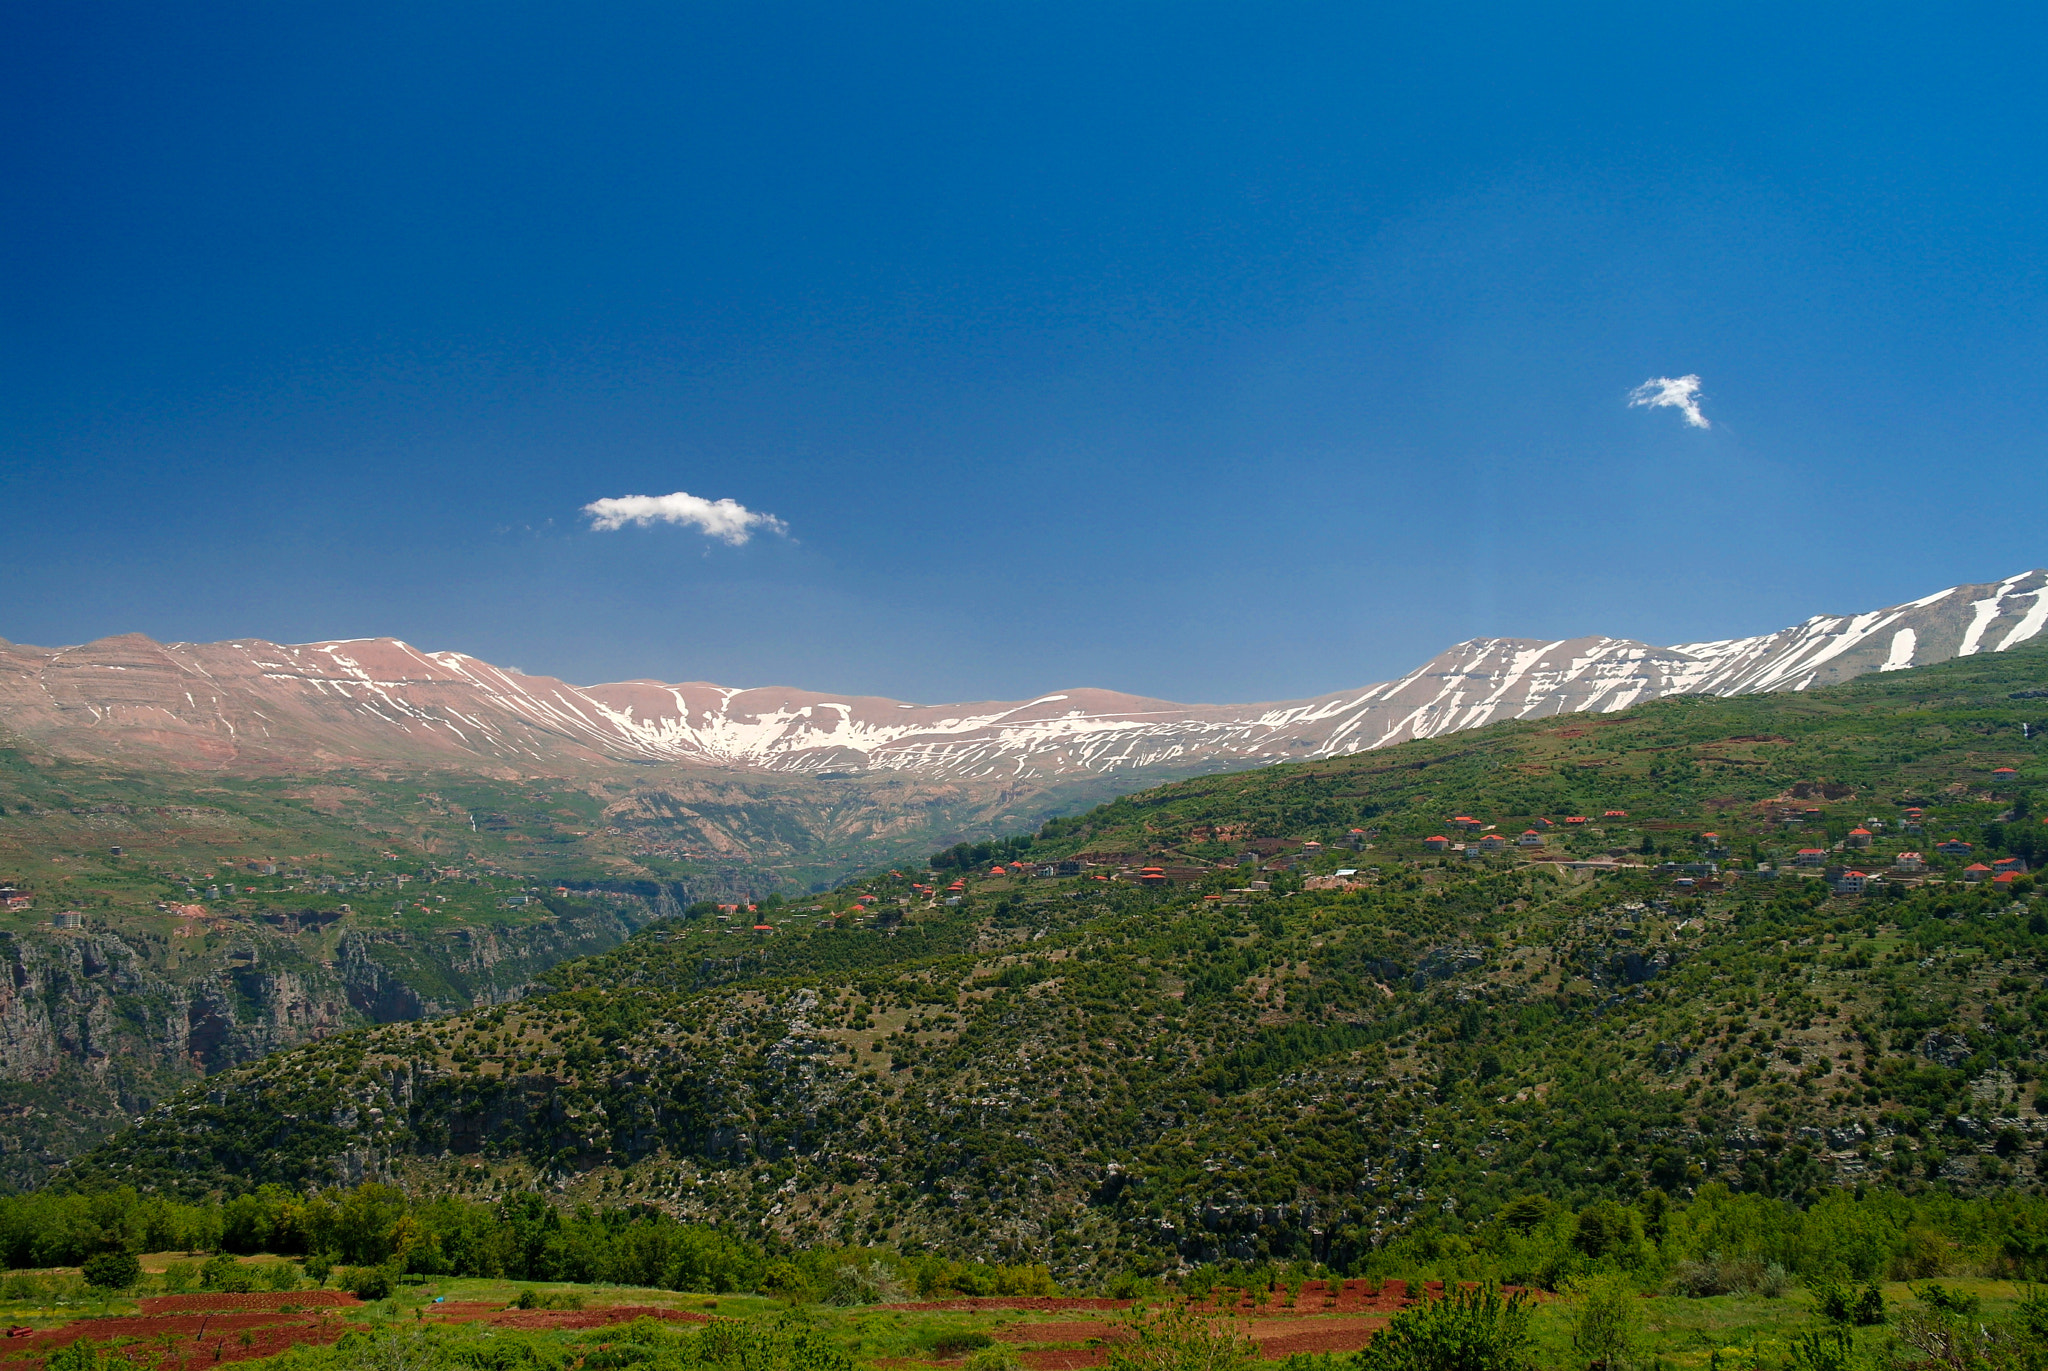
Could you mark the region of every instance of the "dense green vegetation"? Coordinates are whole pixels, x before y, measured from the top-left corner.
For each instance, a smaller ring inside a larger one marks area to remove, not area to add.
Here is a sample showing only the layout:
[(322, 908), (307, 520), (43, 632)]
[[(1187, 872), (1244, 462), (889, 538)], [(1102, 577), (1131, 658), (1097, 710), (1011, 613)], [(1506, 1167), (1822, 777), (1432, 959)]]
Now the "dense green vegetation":
[[(1971, 1366), (2036, 1369), (2048, 1347), (2048, 1296), (1982, 1277), (2023, 1277), (2048, 1263), (2048, 1207), (2039, 1196), (1969, 1199), (1938, 1191), (1837, 1191), (1806, 1208), (1709, 1184), (1689, 1203), (1650, 1190), (1632, 1204), (1598, 1201), (1576, 1210), (1524, 1195), (1453, 1240), (1441, 1232), (1409, 1235), (1357, 1264), (1417, 1291), (1427, 1278), (1448, 1278), (1446, 1298), (1403, 1313), (1356, 1361), (1355, 1371), (1615, 1364), (1667, 1352), (1684, 1364), (1715, 1364), (1745, 1342), (1743, 1365), (1803, 1367), (1817, 1339), (1855, 1366), (1888, 1349), (1906, 1355), (1966, 1334)], [(301, 1194), (270, 1186), (232, 1199), (185, 1203), (127, 1190), (0, 1199), (0, 1256), (18, 1271), (0, 1281), (0, 1299), (20, 1304), (64, 1286), (29, 1268), (77, 1260), (104, 1297), (137, 1285), (136, 1251), (217, 1248), (207, 1262), (176, 1261), (140, 1282), (147, 1290), (292, 1291), (319, 1282), (393, 1303), (364, 1311), (372, 1325), (463, 1280), (519, 1284), (518, 1308), (574, 1308), (596, 1288), (759, 1293), (812, 1311), (725, 1331), (743, 1337), (806, 1335), (817, 1354), (952, 1357), (983, 1347), (987, 1371), (1015, 1368), (974, 1321), (834, 1318), (829, 1313), (911, 1296), (1054, 1294), (1045, 1267), (998, 1268), (887, 1248), (785, 1247), (643, 1209), (560, 1209), (535, 1192), (484, 1205), (371, 1184)], [(1249, 1306), (1284, 1311), (1328, 1266), (1297, 1262), (1207, 1264), (1154, 1279), (1122, 1271), (1102, 1288), (1154, 1302), (1111, 1347), (1110, 1366), (1142, 1371), (1187, 1364), (1244, 1368), (1253, 1349), (1206, 1312)], [(568, 1364), (589, 1345), (572, 1337), (489, 1333), (532, 1365)], [(478, 1334), (434, 1330), (418, 1364), (470, 1366)], [(1493, 1292), (1502, 1277), (1563, 1295), (1540, 1306)], [(1350, 1357), (1301, 1357), (1286, 1371), (1353, 1371)], [(687, 1330), (669, 1329), (653, 1345), (687, 1358)], [(612, 1332), (605, 1345), (644, 1345), (645, 1329)], [(304, 1350), (288, 1365), (334, 1365)], [(1460, 1295), (1461, 1274), (1479, 1282)]]

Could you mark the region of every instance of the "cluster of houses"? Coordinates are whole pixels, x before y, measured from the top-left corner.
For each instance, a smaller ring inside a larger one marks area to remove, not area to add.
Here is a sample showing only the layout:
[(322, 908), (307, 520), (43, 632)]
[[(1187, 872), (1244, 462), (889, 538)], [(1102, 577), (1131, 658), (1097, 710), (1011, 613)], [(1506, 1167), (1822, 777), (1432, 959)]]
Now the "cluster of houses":
[[(1560, 822), (1541, 817), (1515, 837), (1500, 833), (1470, 815), (1456, 815), (1448, 826), (1469, 835), (1463, 843), (1441, 833), (1422, 840), (1423, 849), (1437, 853), (1459, 851), (1470, 860), (1513, 848), (1538, 849), (1546, 846), (1550, 830), (1591, 823), (1591, 816), (1568, 816)], [(1843, 865), (1837, 853), (1825, 847), (1799, 848), (1789, 864), (1802, 868), (1823, 868), (1824, 879), (1839, 893), (1861, 893), (1880, 876)], [(1959, 872), (1963, 882), (2010, 886), (2027, 874), (2027, 862), (2019, 857), (2002, 857), (1988, 863), (1974, 861)], [(1665, 862), (1654, 868), (1659, 875), (1671, 875), (1676, 886), (1693, 887), (1706, 880), (1716, 889), (1723, 879), (1731, 880), (1744, 873), (1722, 872), (1713, 860), (1690, 862)], [(1871, 850), (1886, 821), (1874, 818), (1852, 829), (1838, 847), (1849, 852)], [(1929, 871), (1929, 863), (1921, 852), (1902, 851), (1890, 860), (1888, 870), (1894, 876), (1915, 876)], [(1931, 848), (1944, 858), (1967, 859), (1973, 855), (1972, 843), (1952, 838)], [(1702, 858), (1726, 857), (1726, 849), (1719, 833), (1705, 832), (1698, 835)], [(1925, 832), (1925, 810), (1907, 808), (1900, 826), (1903, 833), (1918, 834)], [(1787, 810), (1778, 817), (1787, 824), (1819, 823), (1823, 813), (1819, 809)], [(1617, 866), (1621, 864), (1610, 858), (1596, 858), (1573, 866)], [(1601, 820), (1626, 819), (1626, 810), (1605, 810)], [(1765, 863), (1753, 875), (1769, 879), (1775, 872)]]
[[(1533, 819), (1534, 826), (1513, 837), (1489, 831), (1490, 826), (1470, 815), (1456, 815), (1450, 821), (1451, 827), (1469, 834), (1479, 834), (1478, 838), (1461, 845), (1455, 844), (1453, 839), (1440, 834), (1422, 840), (1426, 850), (1442, 852), (1458, 847), (1469, 855), (1503, 851), (1510, 847), (1539, 848), (1546, 846), (1548, 834), (1562, 828), (1575, 828), (1595, 822), (1591, 815), (1566, 816), (1561, 822), (1544, 817)], [(1609, 809), (1600, 816), (1603, 821), (1627, 818), (1627, 810)], [(1709, 834), (1702, 837), (1715, 838), (1719, 836)]]

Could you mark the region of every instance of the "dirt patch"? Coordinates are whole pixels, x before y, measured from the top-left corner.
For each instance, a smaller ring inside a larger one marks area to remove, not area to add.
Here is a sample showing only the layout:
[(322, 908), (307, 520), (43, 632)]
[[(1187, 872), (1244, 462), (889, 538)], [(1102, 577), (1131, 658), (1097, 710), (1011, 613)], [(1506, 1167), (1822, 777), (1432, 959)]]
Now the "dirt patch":
[(1111, 1311), (1127, 1309), (1134, 1303), (1130, 1300), (1075, 1297), (960, 1297), (933, 1301), (884, 1304), (876, 1307), (890, 1310), (944, 1312), (1022, 1311), (1027, 1312), (1054, 1312), (1074, 1310)]
[(1106, 1350), (1101, 1348), (1083, 1349), (1059, 1349), (1027, 1351), (1020, 1354), (1020, 1360), (1029, 1371), (1073, 1371), (1101, 1365), (1106, 1358)]
[[(1308, 1313), (1337, 1313), (1394, 1312), (1415, 1301), (1406, 1281), (1392, 1280), (1377, 1283), (1363, 1280), (1325, 1281), (1306, 1281), (1291, 1305), (1286, 1290), (1265, 1292), (1265, 1303), (1257, 1303), (1251, 1293), (1240, 1295), (1234, 1291), (1189, 1305), (1194, 1311), (1223, 1313), (1252, 1318), (1292, 1318)], [(1441, 1282), (1429, 1282), (1426, 1294), (1441, 1295)]]
[(216, 1364), (278, 1355), (294, 1344), (326, 1345), (338, 1339), (351, 1325), (332, 1314), (294, 1315), (255, 1311), (150, 1315), (80, 1320), (9, 1344), (5, 1350), (14, 1356), (0, 1363), (0, 1371), (28, 1371), (41, 1365), (41, 1358), (59, 1347), (88, 1338), (96, 1342), (122, 1340), (136, 1347), (135, 1355), (145, 1361), (152, 1358), (159, 1371), (192, 1371)]
[(1387, 1325), (1388, 1317), (1322, 1321), (1322, 1326), (1265, 1337), (1254, 1334), (1261, 1357), (1267, 1360), (1281, 1360), (1298, 1353), (1346, 1352), (1359, 1350), (1368, 1344), (1376, 1333)]
[(1104, 1339), (1114, 1336), (1118, 1331), (1116, 1326), (1104, 1321), (1073, 1321), (1056, 1323), (1025, 1323), (990, 1331), (993, 1337), (1004, 1342), (1027, 1344), (1078, 1342), (1094, 1339)]
[(145, 1315), (214, 1310), (254, 1310), (279, 1311), (362, 1306), (363, 1302), (354, 1295), (339, 1291), (302, 1291), (297, 1292), (249, 1293), (206, 1292), (141, 1298), (138, 1303)]
[[(120, 1352), (138, 1365), (153, 1365), (157, 1371), (196, 1371), (219, 1364), (279, 1355), (293, 1345), (330, 1345), (354, 1325), (344, 1312), (363, 1303), (343, 1292), (298, 1292), (278, 1294), (164, 1296), (141, 1300), (146, 1312), (138, 1315), (83, 1319), (8, 1341), (0, 1351), (0, 1371), (39, 1371), (49, 1352), (83, 1339), (124, 1344)], [(518, 1310), (483, 1301), (430, 1306), (429, 1321), (444, 1323), (480, 1321), (499, 1327), (540, 1330), (595, 1329), (646, 1317), (666, 1320), (708, 1322), (708, 1315), (659, 1307), (623, 1306), (577, 1310)]]

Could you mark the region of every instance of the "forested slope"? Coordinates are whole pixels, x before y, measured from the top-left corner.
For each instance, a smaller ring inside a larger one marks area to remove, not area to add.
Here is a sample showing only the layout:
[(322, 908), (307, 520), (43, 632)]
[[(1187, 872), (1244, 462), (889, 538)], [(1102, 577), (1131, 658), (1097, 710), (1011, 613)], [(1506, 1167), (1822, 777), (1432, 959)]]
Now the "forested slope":
[[(1963, 867), (2035, 852), (2048, 653), (2023, 648), (1799, 695), (1660, 702), (1626, 714), (1505, 725), (1360, 757), (1166, 786), (1045, 827), (1028, 856), (1092, 861), (1075, 877), (975, 871), (953, 905), (919, 873), (877, 875), (757, 932), (707, 910), (649, 927), (616, 951), (556, 968), (551, 995), (468, 1015), (347, 1034), (242, 1068), (166, 1105), (67, 1172), (69, 1185), (133, 1184), (187, 1193), (387, 1175), (413, 1186), (487, 1196), (539, 1184), (591, 1202), (637, 1201), (800, 1241), (884, 1239), (992, 1260), (1047, 1260), (1062, 1274), (1292, 1255), (1348, 1263), (1398, 1234), (1450, 1240), (1518, 1195), (1582, 1204), (1724, 1185), (1802, 1203), (1858, 1183), (1981, 1194), (2038, 1186), (2046, 1127), (2038, 1108), (2048, 931), (2030, 881), (1965, 883)], [(1421, 843), (1466, 816), (1543, 845), (1469, 857)], [(1896, 878), (1852, 894), (1791, 865), (1757, 878), (1804, 848)], [(1247, 847), (1296, 870), (1257, 873), (1227, 864)], [(1907, 843), (1930, 859), (1925, 874), (1890, 867)], [(1173, 872), (1162, 888), (1134, 883), (1147, 860)], [(1950, 835), (1973, 844), (1967, 859), (1931, 850)], [(1876, 819), (1871, 848), (1835, 848)], [(1353, 827), (1372, 830), (1363, 852), (1339, 847)]]

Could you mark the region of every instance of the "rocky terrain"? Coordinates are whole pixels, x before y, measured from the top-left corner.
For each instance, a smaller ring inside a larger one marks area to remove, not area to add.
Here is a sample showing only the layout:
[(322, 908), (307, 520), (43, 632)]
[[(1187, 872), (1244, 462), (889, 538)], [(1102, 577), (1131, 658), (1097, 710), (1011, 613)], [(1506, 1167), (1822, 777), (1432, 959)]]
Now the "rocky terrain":
[(282, 928), (250, 918), (224, 917), (166, 934), (133, 919), (97, 920), (81, 928), (25, 927), (0, 931), (0, 1168), (0, 1185), (24, 1185), (160, 1100), (203, 1077), (347, 1029), (517, 999), (537, 973), (565, 959), (608, 949), (630, 936), (638, 905), (576, 910), (568, 916), (501, 930), (463, 928), (438, 937), (341, 918)]

